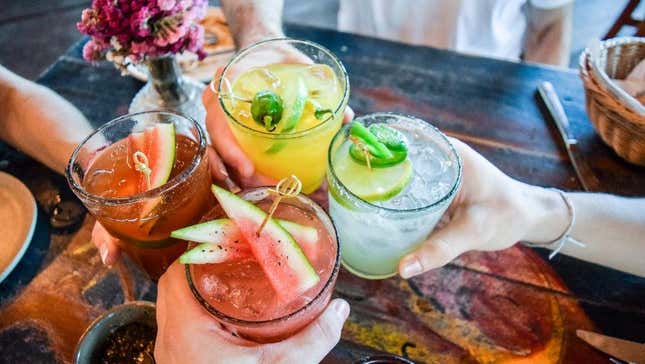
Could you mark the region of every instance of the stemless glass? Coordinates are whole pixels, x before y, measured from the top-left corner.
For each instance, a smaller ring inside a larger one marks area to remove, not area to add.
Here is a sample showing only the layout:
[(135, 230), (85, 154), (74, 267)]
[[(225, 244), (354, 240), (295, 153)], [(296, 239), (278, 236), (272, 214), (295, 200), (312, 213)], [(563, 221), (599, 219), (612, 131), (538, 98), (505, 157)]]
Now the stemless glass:
[[(342, 245), (342, 262), (344, 267), (357, 276), (369, 279), (382, 279), (396, 275), (399, 260), (424, 242), (454, 198), (459, 187), (461, 179), (461, 161), (454, 148), (444, 134), (434, 127), (420, 119), (393, 113), (376, 113), (354, 119), (368, 126), (375, 123), (384, 123), (402, 132), (408, 140), (409, 156), (414, 169), (413, 181), (397, 196), (405, 196), (414, 186), (429, 189), (437, 188), (439, 183), (443, 185), (433, 198), (420, 205), (405, 206), (405, 201), (410, 204), (411, 199), (402, 197), (400, 205), (386, 207), (381, 203), (368, 202), (353, 194), (338, 177), (334, 168), (335, 155), (342, 151), (341, 146), (347, 142), (351, 125), (344, 126), (333, 139), (328, 154), (329, 212), (337, 229)], [(432, 164), (433, 155), (441, 155), (443, 162)], [(433, 177), (425, 177), (429, 170), (437, 171)], [(414, 179), (424, 179), (419, 185)]]
[[(71, 189), (95, 218), (114, 236), (120, 239), (118, 247), (142, 267), (155, 282), (166, 269), (186, 248), (186, 242), (170, 238), (171, 231), (197, 222), (213, 202), (214, 198), (210, 191), (211, 180), (206, 152), (206, 141), (201, 126), (192, 119), (176, 113), (165, 111), (148, 111), (119, 117), (100, 127), (82, 142), (74, 151), (66, 169), (66, 176)], [(122, 160), (123, 154), (119, 148), (127, 145), (128, 137), (158, 123), (174, 123), (177, 140), (176, 161), (173, 168), (178, 168), (175, 176), (162, 186), (140, 193), (118, 197), (105, 197), (111, 188), (118, 188), (120, 183), (104, 186), (104, 191), (88, 191), (87, 185), (96, 173), (112, 173), (116, 175), (126, 162)], [(104, 166), (105, 158), (112, 158), (113, 162)], [(100, 161), (101, 169), (94, 164)]]
[[(239, 52), (225, 67), (217, 85), (220, 103), (227, 116), (232, 131), (241, 147), (250, 158), (259, 172), (278, 181), (293, 174), (303, 182), (303, 192), (310, 193), (317, 189), (323, 181), (326, 168), (325, 154), (333, 136), (340, 128), (349, 96), (349, 81), (345, 68), (338, 58), (321, 45), (309, 41), (281, 38), (259, 42)], [(312, 63), (317, 64), (325, 64), (331, 68), (340, 82), (342, 96), (339, 103), (333, 109), (333, 117), (309, 129), (285, 134), (272, 133), (254, 129), (235, 118), (222, 95), (227, 95), (227, 88), (239, 76), (250, 69), (277, 63), (298, 63), (307, 64)], [(278, 152), (267, 152), (278, 143), (282, 144)]]
[[(296, 333), (319, 316), (329, 302), (335, 285), (340, 265), (340, 248), (335, 228), (328, 216), (320, 206), (303, 194), (293, 198), (286, 198), (281, 201), (276, 213), (279, 218), (290, 218), (280, 215), (280, 209), (284, 204), (298, 212), (293, 214), (305, 219), (310, 225), (316, 220), (328, 238), (319, 240), (316, 244), (329, 244), (319, 247), (317, 260), (310, 260), (321, 278), (320, 282), (314, 287), (297, 299), (297, 303), (282, 303), (275, 298), (276, 293), (269, 289), (258, 292), (257, 287), (251, 287), (255, 279), (250, 271), (233, 273), (234, 277), (220, 277), (211, 273), (210, 264), (202, 265), (186, 265), (185, 272), (189, 286), (196, 300), (233, 336), (240, 337), (260, 343), (275, 342), (282, 340)], [(259, 303), (260, 312), (256, 312), (258, 320), (240, 319), (240, 312), (247, 310), (247, 302), (235, 302), (228, 312), (217, 308), (213, 300), (214, 295), (223, 295), (221, 300), (232, 303), (242, 295), (241, 291), (247, 290), (257, 296), (253, 299)], [(240, 192), (239, 196), (265, 210), (269, 209), (274, 197), (269, 188), (263, 187)], [(264, 310), (273, 304), (284, 305), (292, 310), (279, 317), (267, 319)], [(203, 217), (202, 221), (206, 221), (226, 217), (221, 207), (217, 206)], [(255, 267), (260, 275), (261, 268)]]

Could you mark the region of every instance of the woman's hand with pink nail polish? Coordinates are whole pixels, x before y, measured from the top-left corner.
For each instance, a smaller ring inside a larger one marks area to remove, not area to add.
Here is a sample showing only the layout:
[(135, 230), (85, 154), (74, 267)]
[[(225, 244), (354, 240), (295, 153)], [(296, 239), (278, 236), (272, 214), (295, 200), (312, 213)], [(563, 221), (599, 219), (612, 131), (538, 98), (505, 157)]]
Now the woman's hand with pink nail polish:
[(442, 220), (442, 224), (435, 229), (422, 246), (402, 259), (399, 264), (399, 274), (405, 279), (445, 265), (463, 253), (471, 250), (488, 251), (506, 249), (521, 240), (537, 242), (557, 238), (559, 229), (565, 229), (553, 223), (552, 229), (539, 229), (542, 219), (549, 214), (557, 214), (552, 210), (560, 201), (561, 209), (565, 207), (555, 192), (520, 182), (506, 175), (477, 152), (459, 140), (450, 138), (462, 161), (462, 184), (458, 193)]

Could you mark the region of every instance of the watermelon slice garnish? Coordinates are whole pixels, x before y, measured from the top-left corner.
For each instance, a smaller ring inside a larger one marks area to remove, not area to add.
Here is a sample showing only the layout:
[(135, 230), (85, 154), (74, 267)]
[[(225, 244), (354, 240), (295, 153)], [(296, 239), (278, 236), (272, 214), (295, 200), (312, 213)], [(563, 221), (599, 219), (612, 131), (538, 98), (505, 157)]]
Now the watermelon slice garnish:
[(130, 152), (129, 159), (134, 161), (131, 167), (136, 169), (134, 154), (143, 153), (146, 166), (150, 170), (150, 174), (147, 176), (142, 172), (139, 179), (139, 192), (142, 192), (159, 187), (168, 182), (175, 162), (176, 153), (175, 134), (175, 128), (173, 123), (160, 123), (141, 132), (132, 133), (128, 138)]
[(253, 204), (217, 186), (212, 185), (212, 191), (229, 218), (238, 226), (242, 235), (248, 243), (253, 255), (262, 269), (279, 297), (286, 302), (292, 301), (317, 284), (320, 278), (300, 247), (289, 233), (273, 219), (268, 219), (260, 234), (256, 233), (268, 214)]
[(243, 244), (236, 246), (217, 244), (202, 243), (183, 253), (179, 258), (179, 262), (182, 264), (196, 264), (221, 263), (233, 260), (248, 259), (253, 257), (247, 245)]
[[(198, 243), (215, 244), (229, 247), (233, 247), (241, 245), (248, 248), (248, 244), (235, 223), (229, 219), (223, 218), (209, 221), (186, 227), (171, 232), (170, 236), (179, 239)], [(275, 219), (276, 222), (286, 230), (296, 241), (304, 252), (308, 259), (313, 260), (317, 257), (318, 250), (316, 245), (318, 241), (318, 230), (314, 227), (306, 226), (287, 220)], [(226, 260), (209, 261), (205, 258), (200, 258), (201, 263), (220, 263)]]
[(162, 186), (169, 180), (175, 161), (176, 154), (175, 127), (173, 123), (161, 123), (145, 130), (146, 154), (148, 158), (150, 168), (152, 172), (150, 176), (150, 185), (148, 189), (152, 189)]
[[(142, 132), (133, 133), (128, 137), (128, 141), (130, 150), (129, 160), (133, 160), (131, 167), (140, 172), (138, 183), (138, 194), (161, 186), (168, 182), (175, 162), (176, 155), (175, 126), (171, 123), (160, 123), (148, 128)], [(142, 207), (140, 217), (148, 216), (158, 205), (161, 201), (161, 197), (147, 200)]]
[(171, 232), (170, 237), (198, 243), (204, 243), (228, 245), (236, 245), (239, 243), (245, 243), (237, 226), (229, 219), (224, 218), (205, 222), (179, 229)]

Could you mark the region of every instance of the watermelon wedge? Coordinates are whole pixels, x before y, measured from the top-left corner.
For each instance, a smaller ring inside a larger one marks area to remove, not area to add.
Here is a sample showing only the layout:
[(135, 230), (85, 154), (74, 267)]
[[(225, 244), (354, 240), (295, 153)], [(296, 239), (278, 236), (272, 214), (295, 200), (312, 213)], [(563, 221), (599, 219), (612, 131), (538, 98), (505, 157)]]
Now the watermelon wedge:
[[(247, 243), (236, 224), (232, 220), (224, 218), (205, 222), (179, 229), (171, 232), (170, 236), (174, 238), (198, 243), (219, 244), (225, 246), (234, 246), (243, 245), (246, 247)], [(314, 227), (301, 225), (287, 220), (275, 219), (275, 221), (285, 229), (293, 237), (304, 252), (308, 259), (312, 260), (316, 259), (318, 251), (316, 245), (318, 241), (318, 230)]]
[(251, 203), (217, 186), (212, 185), (212, 191), (226, 213), (234, 222), (249, 245), (253, 254), (279, 297), (285, 302), (292, 301), (317, 284), (320, 278), (299, 246), (288, 232), (273, 219), (269, 219), (259, 236), (256, 232), (267, 215), (264, 211)]
[[(148, 128), (142, 132), (133, 133), (129, 135), (128, 139), (130, 168), (135, 169), (135, 153), (143, 153), (148, 162), (147, 165), (150, 170), (150, 175), (148, 176), (141, 172), (137, 183), (137, 192), (139, 193), (162, 186), (169, 180), (175, 161), (176, 155), (175, 132), (175, 126), (171, 123), (160, 123)], [(161, 201), (161, 197), (147, 200), (141, 208), (140, 217), (147, 217), (158, 205)]]
[(147, 159), (148, 165), (151, 171), (150, 176), (150, 186), (148, 186), (148, 179), (142, 172), (139, 179), (139, 192), (144, 192), (150, 189), (160, 187), (168, 181), (174, 165), (176, 155), (175, 134), (175, 129), (174, 124), (158, 124), (143, 131), (130, 134), (128, 138), (130, 167), (135, 168), (133, 155), (138, 152), (143, 153)]
[(238, 247), (232, 246), (227, 246), (219, 244), (212, 244), (204, 243), (198, 245), (182, 254), (179, 258), (179, 262), (182, 264), (196, 264), (221, 263), (232, 260), (253, 258), (253, 257), (247, 245), (245, 244)]
[(145, 137), (145, 149), (144, 153), (147, 155), (150, 169), (152, 170), (150, 177), (150, 185), (148, 189), (156, 188), (161, 186), (169, 180), (174, 165), (176, 154), (175, 131), (175, 125), (171, 123), (159, 123), (153, 127), (149, 128), (144, 131)]
[(224, 218), (205, 222), (179, 229), (171, 232), (170, 236), (179, 239), (199, 243), (204, 243), (228, 245), (236, 245), (239, 243), (246, 244), (246, 243), (236, 225), (229, 219)]

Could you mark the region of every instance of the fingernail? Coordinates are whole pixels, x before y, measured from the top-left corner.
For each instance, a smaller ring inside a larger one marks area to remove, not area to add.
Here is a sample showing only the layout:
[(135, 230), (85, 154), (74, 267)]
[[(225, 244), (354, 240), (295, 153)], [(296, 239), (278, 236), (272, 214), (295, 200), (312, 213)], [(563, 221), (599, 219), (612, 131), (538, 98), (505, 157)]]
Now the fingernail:
[(224, 176), (228, 178), (229, 176), (228, 172), (225, 167), (221, 166), (218, 169), (219, 173), (220, 173)]
[(400, 273), (402, 277), (406, 279), (416, 275), (422, 272), (423, 268), (421, 264), (417, 258), (413, 256), (404, 259)]
[(337, 314), (338, 316), (344, 320), (348, 317), (350, 309), (349, 305), (346, 301), (342, 300), (337, 300), (333, 302), (333, 309)]
[(101, 260), (104, 265), (106, 264), (106, 260), (108, 255), (108, 250), (105, 246), (101, 246), (99, 249), (99, 253), (101, 258)]
[(224, 181), (224, 182), (226, 186), (229, 191), (235, 194), (241, 191), (241, 189), (233, 180), (228, 177), (226, 177)]

